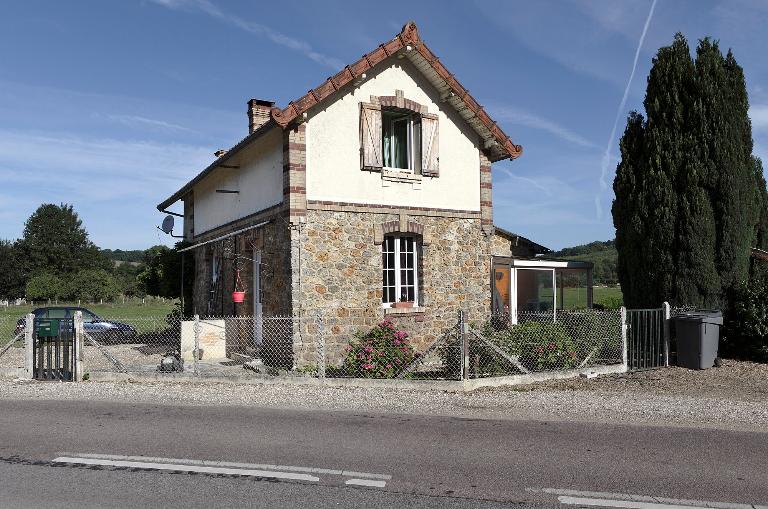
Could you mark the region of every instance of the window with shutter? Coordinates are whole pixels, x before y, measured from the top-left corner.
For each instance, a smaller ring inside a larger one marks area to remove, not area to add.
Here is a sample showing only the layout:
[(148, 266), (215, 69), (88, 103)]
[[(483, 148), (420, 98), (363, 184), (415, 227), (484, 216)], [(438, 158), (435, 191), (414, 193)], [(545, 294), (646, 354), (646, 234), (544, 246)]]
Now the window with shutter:
[(361, 169), (379, 171), (383, 168), (382, 138), (382, 114), (380, 105), (361, 103), (360, 128)]
[(421, 117), (421, 175), (435, 177), (439, 176), (439, 148), (438, 115), (423, 113)]
[(439, 173), (438, 115), (426, 113), (426, 107), (412, 101), (406, 100), (399, 96), (378, 96), (378, 102), (374, 96), (371, 103), (361, 103), (360, 128), (360, 136), (361, 168), (365, 170), (393, 170), (399, 174), (405, 172), (433, 177), (437, 177)]

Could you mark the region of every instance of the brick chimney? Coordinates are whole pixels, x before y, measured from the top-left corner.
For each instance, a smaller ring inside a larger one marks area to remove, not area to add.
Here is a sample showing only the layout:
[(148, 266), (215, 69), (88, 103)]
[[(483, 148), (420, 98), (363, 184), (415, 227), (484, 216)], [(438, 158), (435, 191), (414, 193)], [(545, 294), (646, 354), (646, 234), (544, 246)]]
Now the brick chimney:
[(269, 101), (256, 99), (250, 99), (248, 103), (249, 133), (252, 133), (260, 127), (270, 119), (270, 112), (275, 103), (273, 101)]

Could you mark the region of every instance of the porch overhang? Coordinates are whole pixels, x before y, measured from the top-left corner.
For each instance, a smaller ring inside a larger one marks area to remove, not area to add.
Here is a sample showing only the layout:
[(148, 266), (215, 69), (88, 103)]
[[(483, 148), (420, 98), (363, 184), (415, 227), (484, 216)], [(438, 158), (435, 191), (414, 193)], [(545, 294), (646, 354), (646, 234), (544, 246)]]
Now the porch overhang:
[(494, 262), (504, 264), (508, 264), (513, 267), (522, 268), (535, 268), (574, 269), (589, 270), (593, 269), (594, 263), (585, 261), (563, 260), (531, 259), (524, 259), (511, 257), (493, 256)]

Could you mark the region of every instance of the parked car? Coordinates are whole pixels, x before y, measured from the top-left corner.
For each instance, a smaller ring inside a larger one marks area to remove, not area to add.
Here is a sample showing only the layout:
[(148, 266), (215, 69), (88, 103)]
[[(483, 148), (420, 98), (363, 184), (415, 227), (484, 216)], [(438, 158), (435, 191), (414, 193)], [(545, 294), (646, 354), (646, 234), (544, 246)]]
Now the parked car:
[[(96, 314), (85, 308), (73, 306), (57, 306), (55, 307), (48, 307), (38, 308), (32, 311), (36, 319), (43, 319), (47, 318), (56, 319), (67, 319), (74, 318), (76, 310), (82, 312), (84, 330), (94, 339), (101, 342), (122, 342), (135, 339), (137, 335), (136, 329), (131, 325), (111, 320), (102, 319)], [(16, 331), (19, 333), (24, 332), (26, 318), (22, 318), (17, 321)]]

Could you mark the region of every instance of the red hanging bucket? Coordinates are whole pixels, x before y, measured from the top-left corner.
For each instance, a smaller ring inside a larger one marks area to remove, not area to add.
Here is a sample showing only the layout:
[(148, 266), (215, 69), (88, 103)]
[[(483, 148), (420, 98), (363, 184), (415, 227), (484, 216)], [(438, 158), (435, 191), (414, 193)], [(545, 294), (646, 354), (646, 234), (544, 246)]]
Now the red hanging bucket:
[(234, 303), (243, 303), (245, 298), (246, 292), (242, 290), (243, 286), (240, 277), (240, 271), (241, 270), (237, 269), (236, 274), (235, 288), (232, 294), (232, 299)]

